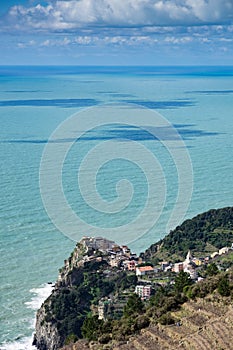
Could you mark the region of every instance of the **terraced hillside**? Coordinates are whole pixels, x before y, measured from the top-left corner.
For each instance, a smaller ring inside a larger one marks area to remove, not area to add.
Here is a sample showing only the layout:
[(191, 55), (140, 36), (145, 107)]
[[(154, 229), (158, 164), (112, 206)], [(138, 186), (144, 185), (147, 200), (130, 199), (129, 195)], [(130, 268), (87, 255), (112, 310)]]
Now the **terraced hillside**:
[(179, 349), (188, 350), (229, 350), (233, 348), (233, 306), (227, 303), (208, 301), (201, 299), (196, 302), (188, 302), (183, 305), (181, 310), (172, 315), (181, 321), (175, 325), (169, 326), (163, 326), (159, 325), (151, 326), (141, 331), (140, 335), (131, 338), (127, 344), (121, 344), (110, 347), (107, 345), (98, 345), (94, 343), (88, 343), (84, 341), (80, 341), (72, 345), (64, 347), (62, 350), (98, 350), (102, 349), (123, 350), (175, 350)]
[(142, 331), (142, 333), (128, 344), (117, 347), (113, 350), (167, 350), (174, 349), (197, 350), (227, 350), (232, 349), (233, 339), (233, 307), (228, 305), (227, 310), (222, 306), (208, 304), (204, 304), (200, 301), (199, 303), (190, 302), (185, 304), (184, 305), (181, 311), (185, 316), (181, 317), (181, 324), (173, 326), (153, 326)]

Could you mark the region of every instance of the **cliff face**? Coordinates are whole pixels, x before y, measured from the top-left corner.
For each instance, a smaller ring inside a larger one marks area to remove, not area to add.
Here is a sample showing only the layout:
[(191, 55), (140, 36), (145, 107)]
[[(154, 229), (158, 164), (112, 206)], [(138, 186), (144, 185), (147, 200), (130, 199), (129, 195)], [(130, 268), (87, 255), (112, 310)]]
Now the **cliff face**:
[[(81, 283), (83, 278), (82, 270), (81, 270), (84, 265), (85, 255), (87, 252), (87, 248), (82, 244), (78, 243), (68, 260), (64, 260), (64, 267), (60, 269), (58, 279), (52, 292), (48, 299), (44, 302), (39, 310), (38, 310), (36, 318), (36, 324), (33, 344), (40, 350), (55, 350), (60, 348), (64, 343), (66, 335), (59, 318), (65, 315), (59, 315), (59, 303), (62, 308), (63, 302), (61, 295), (65, 294), (69, 295), (68, 291), (76, 284)], [(56, 300), (59, 302), (56, 305)], [(65, 297), (64, 302), (65, 304)]]
[(37, 313), (37, 316), (35, 332), (33, 343), (37, 348), (41, 350), (45, 350), (49, 349), (51, 350), (55, 350), (59, 348), (63, 345), (63, 340), (60, 335), (58, 331), (57, 326), (51, 322), (46, 322), (46, 312), (45, 307), (46, 303), (42, 305), (42, 306)]
[(98, 302), (103, 298), (109, 297), (109, 295), (118, 295), (119, 291), (125, 288), (133, 287), (136, 282), (135, 274), (129, 273), (117, 267), (111, 267), (109, 264), (111, 257), (108, 248), (113, 242), (98, 238), (98, 240), (86, 238), (77, 244), (69, 259), (64, 261), (64, 267), (60, 270), (58, 279), (50, 296), (43, 304), (37, 313), (35, 334), (33, 344), (40, 350), (57, 350), (72, 339), (75, 340), (82, 338), (82, 325), (87, 316), (91, 312), (98, 316)]

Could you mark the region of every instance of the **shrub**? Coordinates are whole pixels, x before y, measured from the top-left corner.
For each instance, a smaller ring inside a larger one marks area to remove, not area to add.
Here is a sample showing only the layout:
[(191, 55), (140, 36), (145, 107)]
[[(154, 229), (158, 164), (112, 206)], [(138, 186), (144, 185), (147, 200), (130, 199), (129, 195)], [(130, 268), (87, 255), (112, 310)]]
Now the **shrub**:
[(141, 330), (142, 329), (148, 327), (150, 323), (150, 319), (146, 316), (145, 315), (141, 315), (136, 318), (134, 327), (135, 331)]
[(206, 274), (209, 276), (213, 276), (216, 275), (219, 271), (215, 263), (211, 263), (209, 264), (208, 265), (206, 270)]
[(75, 343), (78, 339), (78, 338), (75, 334), (71, 334), (67, 336), (64, 343), (65, 345), (69, 345)]
[(224, 276), (219, 280), (217, 288), (218, 291), (221, 296), (226, 296), (226, 297), (230, 295), (231, 291), (231, 290), (230, 286), (229, 281), (226, 275)]
[(175, 323), (175, 320), (174, 319), (169, 312), (165, 314), (164, 314), (159, 318), (158, 322), (162, 325), (171, 325)]
[(98, 316), (90, 316), (85, 319), (81, 328), (83, 337), (91, 341), (91, 340), (96, 341), (101, 334), (101, 328), (103, 324), (103, 321), (98, 319)]
[(135, 313), (140, 313), (143, 311), (144, 307), (144, 305), (140, 298), (137, 294), (133, 293), (129, 298), (126, 305), (125, 304), (124, 311), (124, 316), (127, 317), (128, 317)]

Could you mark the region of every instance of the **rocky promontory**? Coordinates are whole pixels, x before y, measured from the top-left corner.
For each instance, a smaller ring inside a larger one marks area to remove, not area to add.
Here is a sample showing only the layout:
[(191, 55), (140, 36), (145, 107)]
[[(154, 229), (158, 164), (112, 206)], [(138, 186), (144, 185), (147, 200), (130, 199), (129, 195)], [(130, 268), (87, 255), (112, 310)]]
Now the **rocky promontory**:
[(33, 344), (40, 350), (56, 350), (71, 340), (76, 340), (83, 337), (81, 329), (84, 321), (89, 313), (99, 316), (101, 306), (108, 302), (113, 314), (114, 314), (114, 307), (116, 317), (121, 316), (124, 304), (118, 303), (118, 298), (125, 298), (120, 294), (124, 290), (134, 290), (137, 278), (134, 273), (126, 268), (123, 268), (123, 264), (130, 262), (130, 259), (136, 259), (136, 255), (131, 253), (130, 249), (126, 246), (120, 247), (112, 241), (99, 237), (96, 238), (84, 237), (76, 246), (69, 259), (64, 261), (64, 267), (60, 269), (58, 279), (51, 294), (38, 311), (36, 319), (36, 326)]

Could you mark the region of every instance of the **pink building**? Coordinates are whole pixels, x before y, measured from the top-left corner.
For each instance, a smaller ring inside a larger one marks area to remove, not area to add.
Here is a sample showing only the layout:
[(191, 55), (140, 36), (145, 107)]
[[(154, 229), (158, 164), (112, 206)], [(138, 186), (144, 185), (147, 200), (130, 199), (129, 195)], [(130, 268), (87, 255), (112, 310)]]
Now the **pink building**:
[(130, 261), (127, 263), (127, 269), (130, 271), (135, 271), (136, 269), (136, 265), (134, 260)]
[(141, 285), (137, 285), (135, 289), (135, 293), (140, 297), (143, 299), (149, 299), (151, 295), (151, 288), (152, 290), (151, 286)]

